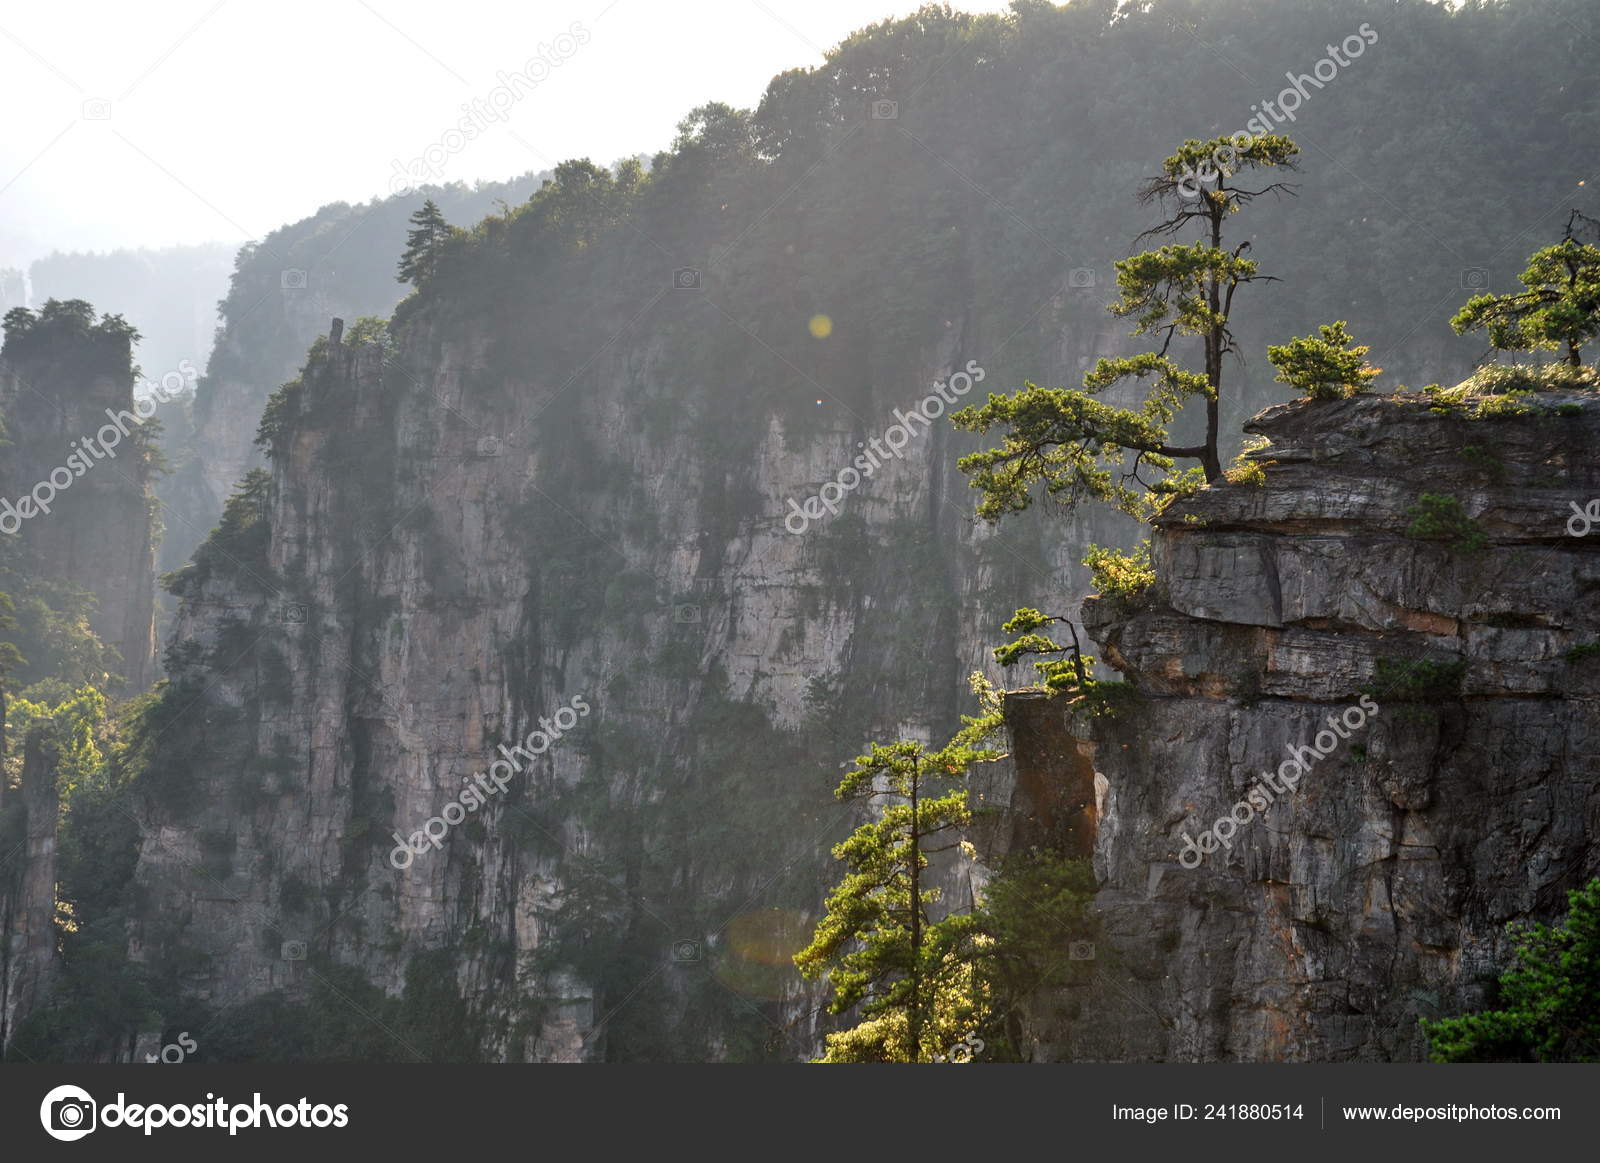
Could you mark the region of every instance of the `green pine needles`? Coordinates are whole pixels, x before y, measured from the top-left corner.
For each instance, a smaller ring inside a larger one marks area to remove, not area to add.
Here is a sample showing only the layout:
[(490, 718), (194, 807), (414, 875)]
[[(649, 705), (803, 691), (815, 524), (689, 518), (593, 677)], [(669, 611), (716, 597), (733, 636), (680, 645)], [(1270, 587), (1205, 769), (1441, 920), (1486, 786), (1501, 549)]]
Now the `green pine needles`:
[(1580, 890), (1568, 891), (1569, 914), (1563, 924), (1510, 929), (1514, 939), (1513, 963), (1499, 976), (1496, 1008), (1474, 1014), (1421, 1023), (1435, 1062), (1600, 1062), (1600, 878)]
[[(1150, 493), (1171, 492), (1182, 460), (1196, 461), (1207, 483), (1224, 474), (1219, 451), (1219, 402), (1227, 356), (1239, 354), (1229, 320), (1238, 290), (1270, 279), (1247, 254), (1250, 242), (1225, 245), (1224, 223), (1263, 195), (1293, 192), (1284, 181), (1258, 180), (1255, 172), (1293, 168), (1299, 149), (1288, 137), (1264, 134), (1239, 147), (1230, 139), (1185, 142), (1139, 190), (1141, 203), (1168, 206), (1168, 216), (1140, 237), (1171, 236), (1197, 226), (1202, 238), (1191, 243), (1169, 243), (1115, 263), (1119, 298), (1108, 308), (1114, 316), (1133, 320), (1133, 334), (1158, 341), (1157, 349), (1128, 357), (1102, 358), (1085, 377), (1082, 389), (1040, 388), (1031, 383), (1012, 396), (991, 395), (987, 403), (965, 409), (951, 417), (957, 427), (981, 433), (1000, 430), (1001, 445), (963, 457), (959, 465), (982, 495), (977, 512), (991, 522), (1029, 507), (1034, 486), (1069, 508), (1086, 499), (1101, 500), (1142, 519), (1150, 515)], [(1180, 411), (1197, 396), (1206, 402), (1204, 438), (1196, 443), (1178, 443), (1170, 433)], [(1142, 406), (1123, 409), (1096, 398), (1130, 379), (1146, 386)], [(1201, 340), (1202, 366), (1188, 368), (1173, 358), (1174, 343), (1186, 338)], [(1215, 168), (1196, 198), (1187, 195), (1197, 163), (1208, 166), (1218, 156), (1233, 159)]]
[(1483, 294), (1472, 297), (1450, 321), (1457, 334), (1480, 330), (1486, 331), (1493, 348), (1518, 352), (1559, 349), (1568, 367), (1581, 367), (1583, 346), (1600, 334), (1600, 247), (1580, 241), (1576, 235), (1580, 229), (1600, 226), (1574, 209), (1560, 242), (1533, 253), (1519, 278), (1524, 290), (1506, 295)]
[(1370, 347), (1354, 344), (1344, 320), (1329, 325), (1320, 325), (1319, 335), (1294, 338), (1287, 344), (1267, 347), (1268, 359), (1277, 372), (1276, 380), (1285, 383), (1302, 395), (1321, 400), (1345, 398), (1365, 390), (1381, 369), (1372, 368), (1364, 359)]
[(1002, 758), (996, 743), (1002, 725), (999, 695), (978, 673), (971, 678), (981, 708), (945, 746), (934, 751), (913, 740), (872, 746), (840, 783), (835, 796), (867, 805), (873, 816), (832, 851), (850, 870), (827, 898), (825, 914), (810, 944), (793, 958), (804, 976), (815, 979), (827, 971), (832, 994), (827, 1009), (837, 1015), (858, 1006), (862, 1021), (852, 1029), (828, 1035), (825, 1061), (930, 1062), (979, 1023), (985, 1004), (974, 968), (980, 934), (972, 914), (953, 913), (935, 921), (929, 913), (941, 894), (927, 883), (928, 855), (961, 847), (960, 832), (973, 819), (965, 778), (971, 765)]

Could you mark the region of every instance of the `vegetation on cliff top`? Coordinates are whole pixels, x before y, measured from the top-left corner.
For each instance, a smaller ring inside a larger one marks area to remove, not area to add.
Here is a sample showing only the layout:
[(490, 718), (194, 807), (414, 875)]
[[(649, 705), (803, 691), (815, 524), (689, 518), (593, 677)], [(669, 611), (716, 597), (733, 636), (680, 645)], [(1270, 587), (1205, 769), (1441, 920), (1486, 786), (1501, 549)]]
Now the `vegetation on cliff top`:
[(1582, 241), (1581, 234), (1600, 237), (1600, 224), (1576, 209), (1571, 212), (1561, 241), (1533, 253), (1518, 278), (1524, 289), (1514, 294), (1482, 294), (1472, 297), (1450, 321), (1457, 334), (1484, 329), (1495, 349), (1518, 352), (1559, 349), (1567, 366), (1581, 367), (1583, 346), (1600, 334), (1600, 246)]
[[(4, 316), (4, 355), (17, 359), (35, 352), (48, 351), (57, 356), (87, 346), (96, 347), (102, 343), (109, 344), (113, 357), (126, 361), (129, 346), (139, 337), (138, 331), (120, 315), (108, 314), (101, 319), (92, 304), (79, 299), (63, 300), (50, 299), (38, 311), (20, 306), (9, 309)], [(131, 380), (131, 368), (126, 372)]]
[[(1176, 460), (1197, 460), (1208, 483), (1221, 477), (1219, 405), (1226, 357), (1240, 355), (1231, 319), (1237, 291), (1270, 278), (1246, 255), (1248, 239), (1229, 248), (1224, 241), (1223, 224), (1263, 195), (1293, 193), (1292, 185), (1254, 171), (1293, 169), (1300, 149), (1286, 136), (1239, 134), (1232, 138), (1184, 142), (1140, 188), (1140, 202), (1161, 204), (1168, 215), (1139, 237), (1173, 237), (1196, 224), (1202, 240), (1188, 245), (1173, 243), (1115, 262), (1119, 299), (1108, 308), (1114, 316), (1134, 319), (1133, 336), (1154, 336), (1159, 349), (1133, 356), (1101, 358), (1084, 377), (1082, 390), (1037, 388), (1031, 383), (1013, 397), (991, 396), (986, 404), (963, 409), (951, 418), (957, 427), (983, 433), (999, 427), (1006, 433), (1000, 447), (966, 455), (959, 464), (980, 494), (979, 515), (991, 520), (1028, 508), (1034, 484), (1067, 507), (1087, 498), (1107, 501), (1135, 516), (1144, 515), (1147, 495), (1171, 480)], [(1204, 439), (1198, 444), (1180, 445), (1168, 433), (1179, 411), (1196, 395), (1206, 401)], [(1142, 407), (1133, 409), (1104, 404), (1096, 398), (1127, 380), (1150, 381)], [(1198, 371), (1186, 369), (1171, 356), (1175, 340), (1200, 339), (1204, 366)], [(1147, 483), (1139, 473), (1146, 467), (1158, 477)]]

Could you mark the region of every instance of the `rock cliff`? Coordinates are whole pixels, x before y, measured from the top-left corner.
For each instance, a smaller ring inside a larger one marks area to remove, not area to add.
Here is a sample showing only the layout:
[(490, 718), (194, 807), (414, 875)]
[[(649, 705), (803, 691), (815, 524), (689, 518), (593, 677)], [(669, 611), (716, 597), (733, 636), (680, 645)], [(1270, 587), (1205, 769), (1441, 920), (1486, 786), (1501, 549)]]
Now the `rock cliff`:
[(227, 295), (218, 305), (220, 321), (202, 385), (189, 408), (183, 435), (170, 443), (177, 471), (158, 486), (169, 529), (161, 559), (162, 571), (181, 566), (213, 526), (235, 484), (263, 459), (252, 443), (266, 398), (294, 375), (312, 341), (326, 329), (329, 317), (387, 316), (406, 291), (394, 276), (396, 257), (404, 241), (407, 216), (431, 196), (453, 223), (470, 225), (502, 200), (519, 201), (537, 188), (541, 175), (530, 174), (500, 182), (429, 187), (360, 204), (334, 203), (297, 222), (287, 224), (239, 250)]
[(1018, 692), (1008, 704), (1019, 766), (1094, 803), (1079, 829), (1091, 839), (1103, 931), (1094, 986), (1044, 1001), (1043, 1057), (1178, 1060), (1409, 1060), (1426, 1054), (1416, 1020), (1478, 1007), (1509, 953), (1506, 923), (1562, 916), (1565, 892), (1599, 874), (1600, 772), (1590, 742), (1600, 724), (1600, 613), (1591, 603), (1600, 584), (1600, 541), (1585, 537), (1600, 489), (1600, 399), (1585, 391), (1521, 396), (1419, 393), (1278, 405), (1246, 426), (1271, 444), (1253, 453), (1265, 482), (1219, 484), (1167, 509), (1152, 537), (1158, 582), (1134, 605), (1090, 598), (1082, 614), (1105, 659), (1138, 688), (1137, 711), (1112, 718), (1076, 719), (1064, 701)]
[(0, 458), (0, 530), (10, 539), (6, 551), (10, 568), (44, 586), (71, 587), (94, 596), (88, 621), (101, 640), (121, 655), (112, 665), (124, 681), (121, 693), (137, 693), (154, 681), (154, 559), (156, 531), (150, 487), (151, 473), (145, 415), (136, 413), (129, 336), (110, 322), (48, 309), (35, 321), (9, 318), (5, 348), (0, 357), (0, 409), (8, 444)]
[[(24, 741), (24, 757), (17, 795), (22, 810), (11, 815), (16, 834), (4, 834), (8, 857), (19, 856), (13, 874), (0, 881), (0, 1049), (8, 1045), (20, 1021), (48, 994), (56, 962), (56, 856), (59, 803), (57, 772), (58, 755), (54, 727), (47, 719), (29, 725)], [(7, 791), (0, 779), (0, 808), (6, 807)]]
[[(507, 1059), (806, 1057), (816, 1033), (789, 956), (802, 944), (831, 872), (827, 851), (849, 821), (831, 797), (841, 759), (875, 736), (940, 734), (953, 727), (964, 675), (986, 664), (994, 603), (1041, 593), (1050, 575), (945, 500), (959, 487), (944, 431), (929, 427), (834, 516), (801, 533), (785, 527), (786, 501), (834, 475), (871, 431), (825, 422), (797, 444), (759, 400), (741, 412), (738, 450), (707, 457), (704, 389), (686, 385), (670, 413), (652, 404), (667, 352), (653, 335), (618, 344), (595, 371), (603, 390), (563, 393), (563, 378), (532, 365), (503, 372), (480, 319), (409, 322), (399, 348), (344, 342), (337, 327), (268, 410), (273, 473), (241, 493), (174, 587), (180, 601), (158, 721), (172, 723), (151, 766), (139, 867), (135, 957), (227, 1021), (267, 994), (304, 999), (339, 965), (397, 997), (414, 992), (420, 965), (465, 1001), (473, 1055)], [(953, 341), (894, 385), (903, 407), (966, 363)], [(508, 777), (472, 803), (464, 791), (479, 774)], [(397, 1057), (433, 1056), (432, 1045), (391, 1045)]]

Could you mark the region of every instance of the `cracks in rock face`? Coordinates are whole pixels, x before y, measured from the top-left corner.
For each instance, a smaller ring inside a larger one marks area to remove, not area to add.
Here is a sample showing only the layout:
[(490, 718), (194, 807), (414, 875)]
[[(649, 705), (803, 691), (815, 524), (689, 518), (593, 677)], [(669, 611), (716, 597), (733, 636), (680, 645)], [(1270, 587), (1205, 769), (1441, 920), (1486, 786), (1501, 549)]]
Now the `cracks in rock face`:
[[(1561, 910), (1560, 890), (1600, 871), (1600, 847), (1567, 812), (1600, 796), (1600, 769), (1558, 744), (1567, 732), (1587, 739), (1600, 689), (1565, 652), (1600, 643), (1600, 617), (1582, 556), (1600, 547), (1540, 534), (1531, 502), (1468, 482), (1473, 514), (1493, 513), (1487, 555), (1407, 536), (1406, 506), (1456, 473), (1452, 440), (1508, 440), (1497, 456), (1516, 461), (1512, 429), (1476, 426), (1468, 433), (1432, 433), (1424, 465), (1404, 453), (1416, 410), (1386, 403), (1384, 423), (1359, 432), (1323, 432), (1334, 414), (1303, 406), (1273, 410), (1259, 426), (1296, 429), (1292, 444), (1333, 450), (1314, 464), (1281, 463), (1260, 490), (1222, 485), (1195, 495), (1158, 521), (1153, 552), (1168, 596), (1162, 607), (1119, 613), (1100, 602), (1083, 617), (1103, 656), (1137, 686), (1143, 701), (1137, 724), (1090, 726), (1108, 779), (1117, 787), (1098, 856), (1109, 924), (1167, 983), (1156, 1004), (1176, 1018), (1179, 1029), (1150, 1053), (1157, 1058), (1206, 1051), (1241, 1058), (1416, 1058), (1427, 1053), (1415, 1021), (1468, 1005), (1490, 960), (1504, 955), (1506, 921), (1548, 919)], [(1230, 853), (1190, 870), (1173, 866), (1174, 835), (1237, 791), (1252, 756), (1276, 751), (1290, 725), (1350, 703), (1365, 690), (1382, 706), (1366, 751), (1322, 764), (1285, 809), (1276, 803), (1235, 834)], [(1575, 462), (1562, 478), (1564, 491), (1600, 496), (1600, 464)], [(1144, 931), (1152, 909), (1171, 910), (1182, 936), (1169, 947)], [(1324, 512), (1329, 479), (1341, 490), (1342, 512)], [(1589, 442), (1600, 445), (1599, 416), (1584, 422)], [(1550, 523), (1566, 514), (1553, 488)], [(1177, 1000), (1205, 1002), (1178, 1017)], [(1121, 1005), (1121, 1021), (1145, 1020)]]

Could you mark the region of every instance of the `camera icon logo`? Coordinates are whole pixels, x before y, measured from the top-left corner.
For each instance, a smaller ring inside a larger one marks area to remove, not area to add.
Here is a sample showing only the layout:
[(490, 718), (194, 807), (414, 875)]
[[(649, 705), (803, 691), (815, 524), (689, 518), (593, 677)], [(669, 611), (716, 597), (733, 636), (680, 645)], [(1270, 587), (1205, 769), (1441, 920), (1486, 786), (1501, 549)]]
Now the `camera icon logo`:
[(684, 939), (674, 942), (672, 949), (672, 960), (677, 963), (692, 963), (701, 961), (701, 943), (697, 940)]
[(292, 603), (284, 605), (280, 612), (280, 619), (284, 624), (293, 625), (304, 625), (307, 621), (307, 608), (304, 604)]
[(1068, 272), (1067, 284), (1070, 289), (1093, 289), (1096, 285), (1097, 277), (1095, 268), (1075, 268)]
[(1489, 273), (1485, 268), (1464, 268), (1461, 274), (1461, 286), (1463, 290), (1481, 292), (1487, 291), (1489, 284)]
[(305, 269), (292, 268), (281, 271), (280, 283), (283, 290), (298, 290), (305, 289), (308, 285), (308, 277)]
[(1078, 961), (1095, 961), (1096, 947), (1093, 942), (1080, 940), (1070, 942), (1068, 948), (1069, 960)]
[(872, 102), (870, 108), (870, 117), (874, 120), (893, 120), (899, 118), (899, 106), (897, 101), (886, 99), (879, 99)]
[(307, 946), (305, 941), (299, 940), (287, 940), (281, 944), (281, 958), (286, 961), (305, 961), (307, 954)]
[(702, 279), (700, 270), (693, 268), (678, 268), (673, 275), (673, 288), (677, 290), (702, 290)]
[(83, 102), (81, 112), (82, 120), (110, 120), (112, 116), (112, 105), (109, 100), (101, 98), (91, 98)]
[(476, 447), (478, 457), (496, 457), (502, 454), (502, 444), (498, 437), (491, 435), (486, 435), (479, 438)]
[(679, 624), (692, 624), (701, 622), (701, 609), (698, 604), (676, 604), (673, 613), (673, 622)]
[(48, 1092), (41, 1103), (40, 1116), (44, 1130), (52, 1137), (61, 1141), (75, 1141), (94, 1131), (97, 1125), (97, 1103), (87, 1092), (77, 1086), (63, 1085), (54, 1088)]

